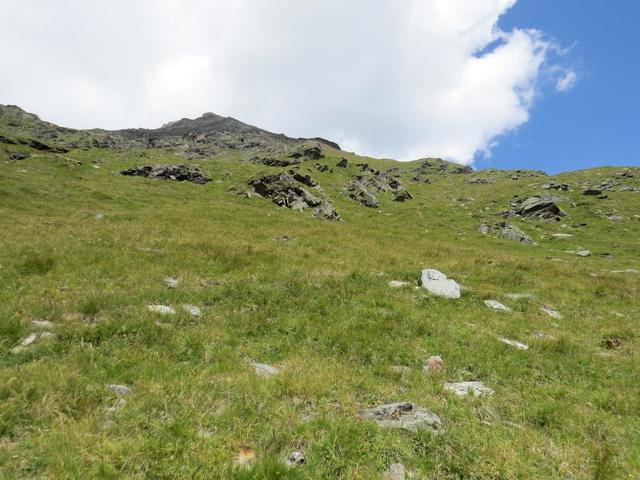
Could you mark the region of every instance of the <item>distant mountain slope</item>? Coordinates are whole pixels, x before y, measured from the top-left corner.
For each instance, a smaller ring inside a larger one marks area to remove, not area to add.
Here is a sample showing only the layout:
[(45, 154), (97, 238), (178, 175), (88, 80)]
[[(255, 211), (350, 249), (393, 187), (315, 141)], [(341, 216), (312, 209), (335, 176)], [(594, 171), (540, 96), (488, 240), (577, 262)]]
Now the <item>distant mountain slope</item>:
[(224, 117), (211, 113), (206, 113), (195, 119), (186, 118), (168, 123), (157, 129), (133, 128), (113, 131), (101, 129), (82, 130), (63, 127), (42, 120), (36, 115), (25, 111), (16, 105), (0, 105), (0, 132), (14, 136), (36, 140), (52, 147), (68, 149), (79, 148), (113, 148), (123, 150), (138, 148), (173, 148), (191, 158), (200, 158), (214, 155), (228, 149), (250, 151), (258, 149), (266, 153), (280, 153), (295, 149), (307, 144), (314, 144), (340, 150), (339, 144), (321, 138), (305, 139), (294, 139), (281, 134), (277, 134), (246, 124), (230, 117)]

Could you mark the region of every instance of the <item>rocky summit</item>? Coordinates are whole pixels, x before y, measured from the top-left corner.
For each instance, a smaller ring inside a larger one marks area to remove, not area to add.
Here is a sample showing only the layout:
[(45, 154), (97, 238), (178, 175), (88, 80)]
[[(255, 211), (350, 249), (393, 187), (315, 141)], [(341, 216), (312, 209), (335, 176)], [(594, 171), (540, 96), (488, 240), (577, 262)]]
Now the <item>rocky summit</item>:
[[(358, 156), (323, 138), (292, 138), (211, 113), (148, 129), (80, 130), (57, 126), (15, 106), (0, 106), (0, 478), (380, 479), (385, 478), (464, 479), (640, 479), (638, 360), (640, 353), (640, 168), (620, 165), (549, 175), (537, 169), (479, 170), (432, 157), (403, 162)], [(608, 165), (634, 162), (613, 157), (603, 159)]]

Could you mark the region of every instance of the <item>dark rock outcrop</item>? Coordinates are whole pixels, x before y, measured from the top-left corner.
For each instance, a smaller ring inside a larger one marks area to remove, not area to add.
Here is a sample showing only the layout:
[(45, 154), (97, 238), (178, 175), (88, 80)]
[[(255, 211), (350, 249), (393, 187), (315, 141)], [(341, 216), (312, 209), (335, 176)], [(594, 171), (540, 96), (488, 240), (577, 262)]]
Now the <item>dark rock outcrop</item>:
[[(341, 218), (317, 183), (309, 176), (292, 171), (273, 174), (260, 174), (249, 180), (248, 185), (252, 187), (254, 192), (263, 197), (271, 199), (274, 204), (297, 211), (303, 211), (309, 208), (315, 208), (314, 217), (340, 221)], [(314, 189), (312, 194), (306, 187), (310, 187)]]
[(512, 202), (513, 211), (510, 213), (513, 215), (529, 218), (554, 219), (558, 220), (562, 217), (566, 216), (566, 213), (557, 206), (553, 198), (537, 196), (531, 196), (522, 201), (519, 200)]
[(135, 167), (123, 170), (119, 173), (126, 176), (139, 176), (156, 179), (180, 181), (185, 181), (197, 184), (205, 184), (211, 181), (211, 179), (202, 174), (199, 169), (188, 165), (147, 165), (139, 167)]
[(359, 165), (363, 173), (354, 176), (352, 180), (346, 184), (343, 190), (343, 194), (363, 205), (369, 208), (378, 208), (380, 204), (378, 195), (382, 192), (393, 191), (393, 200), (403, 202), (413, 198), (406, 190), (404, 185), (399, 178), (393, 174), (396, 170), (390, 170), (383, 172), (373, 170), (366, 164)]
[(348, 160), (345, 158), (341, 158), (341, 159), (336, 165), (337, 167), (342, 168), (348, 168), (349, 164), (348, 165)]

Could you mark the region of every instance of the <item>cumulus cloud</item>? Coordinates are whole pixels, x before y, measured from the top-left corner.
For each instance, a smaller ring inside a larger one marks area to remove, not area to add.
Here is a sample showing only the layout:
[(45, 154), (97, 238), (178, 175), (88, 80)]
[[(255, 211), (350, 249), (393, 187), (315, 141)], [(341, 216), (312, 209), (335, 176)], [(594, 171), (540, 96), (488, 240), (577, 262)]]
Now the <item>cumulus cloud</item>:
[(577, 74), (574, 70), (569, 70), (564, 73), (556, 82), (556, 90), (560, 92), (566, 92), (570, 90), (574, 87), (577, 82)]
[[(118, 128), (160, 125), (168, 121), (211, 111), (292, 136), (324, 136), (360, 153), (405, 159), (435, 155), (470, 164), (477, 153), (489, 153), (496, 138), (526, 122), (537, 91), (537, 82), (552, 45), (539, 31), (525, 30), (502, 31), (497, 21), (517, 0), (352, 0), (326, 0), (319, 2), (300, 0), (97, 0), (85, 3), (79, 0), (4, 0), (0, 6), (0, 17), (6, 19), (0, 32), (1, 103), (15, 103), (65, 126)], [(576, 80), (567, 76), (556, 84), (558, 90), (568, 90)]]

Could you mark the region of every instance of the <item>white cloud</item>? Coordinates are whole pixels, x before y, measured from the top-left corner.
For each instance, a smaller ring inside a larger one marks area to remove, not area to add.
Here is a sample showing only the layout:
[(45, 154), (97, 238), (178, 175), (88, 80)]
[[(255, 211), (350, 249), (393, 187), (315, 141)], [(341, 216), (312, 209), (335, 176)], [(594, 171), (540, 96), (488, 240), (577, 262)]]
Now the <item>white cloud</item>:
[(565, 72), (563, 76), (558, 79), (556, 83), (556, 90), (560, 92), (566, 92), (572, 89), (575, 85), (578, 79), (576, 71), (568, 70), (570, 71)]
[[(497, 137), (527, 122), (543, 64), (552, 45), (537, 30), (500, 31), (498, 20), (517, 0), (351, 0), (306, 1), (302, 0), (107, 0), (84, 2), (80, 0), (4, 0), (0, 6), (0, 18), (11, 18), (0, 31), (0, 61), (4, 74), (0, 76), (0, 103), (17, 103), (49, 120), (68, 126), (117, 128), (160, 125), (171, 120), (212, 111), (293, 136), (324, 136), (367, 154), (405, 159), (436, 155), (470, 164), (477, 152), (489, 153)], [(568, 76), (557, 83), (558, 90), (569, 89), (576, 80)]]

